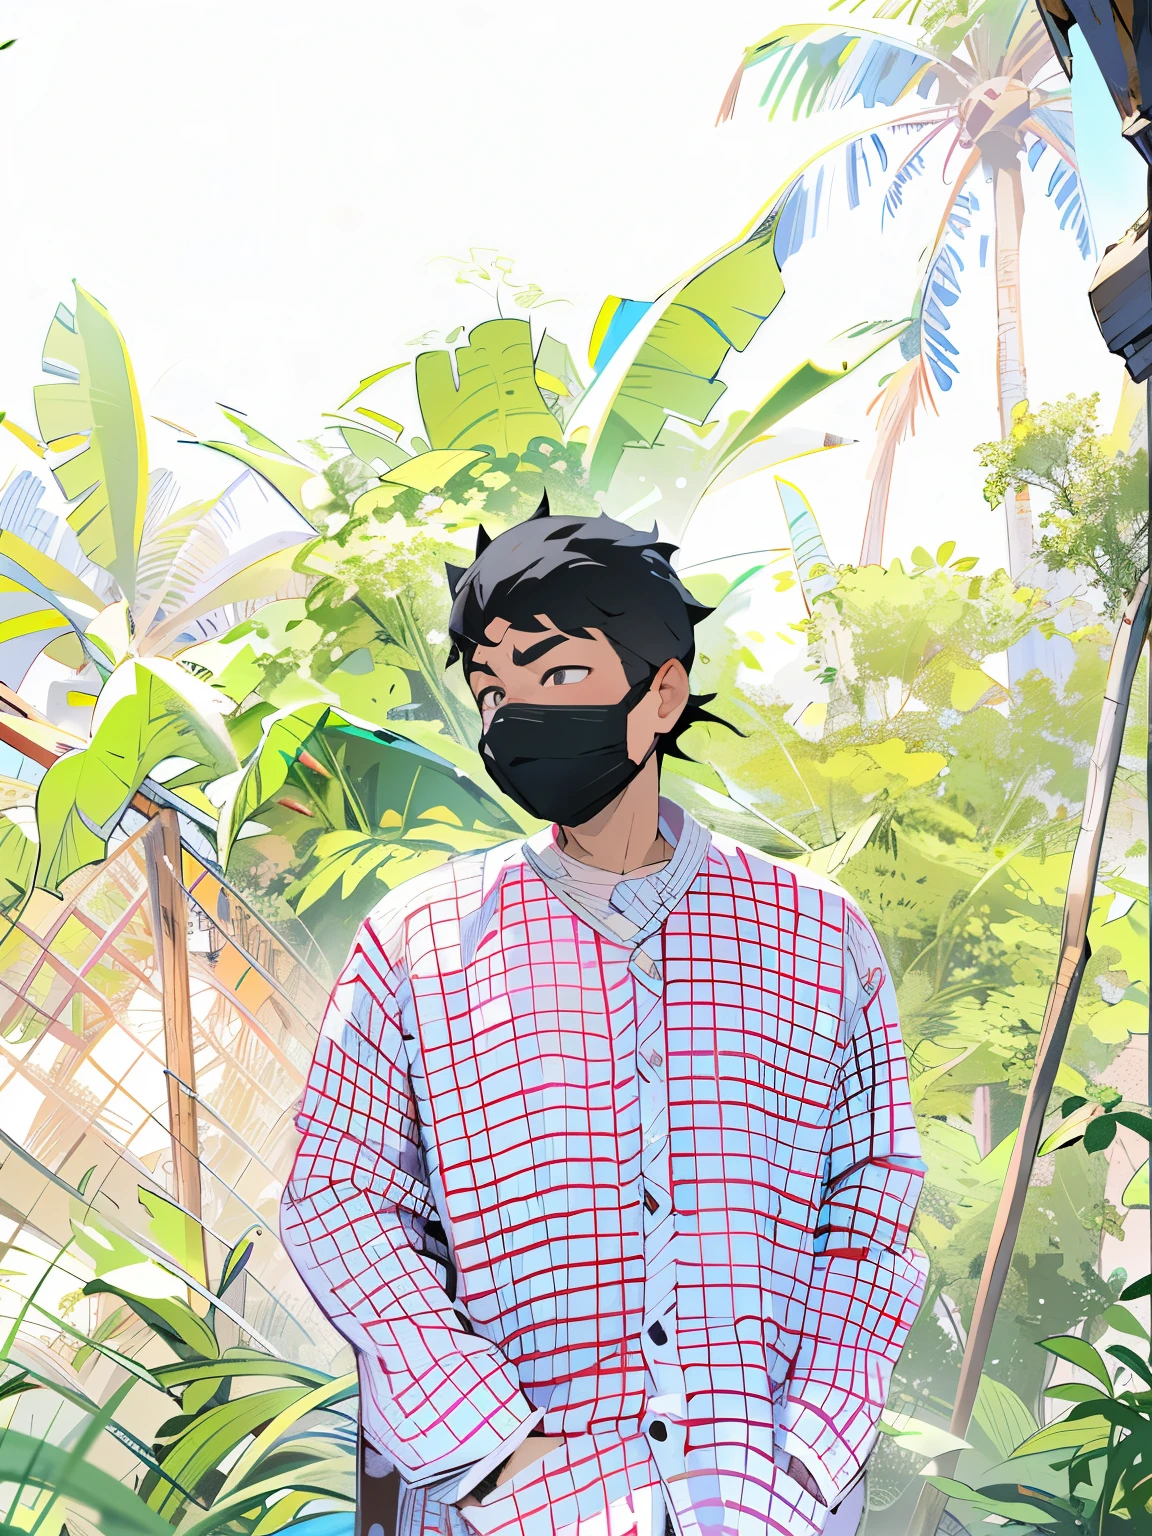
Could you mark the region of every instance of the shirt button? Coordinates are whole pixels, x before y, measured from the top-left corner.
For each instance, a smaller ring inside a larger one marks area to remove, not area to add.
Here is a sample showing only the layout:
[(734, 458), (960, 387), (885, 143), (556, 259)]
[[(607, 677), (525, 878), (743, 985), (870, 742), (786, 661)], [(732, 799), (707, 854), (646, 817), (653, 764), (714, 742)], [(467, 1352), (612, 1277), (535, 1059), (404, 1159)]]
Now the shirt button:
[(654, 1440), (658, 1442), (664, 1442), (667, 1438), (667, 1428), (663, 1421), (656, 1420), (649, 1426), (648, 1431), (649, 1436)]
[(664, 1345), (667, 1341), (667, 1335), (662, 1325), (658, 1321), (649, 1327), (648, 1333), (653, 1342), (659, 1346)]

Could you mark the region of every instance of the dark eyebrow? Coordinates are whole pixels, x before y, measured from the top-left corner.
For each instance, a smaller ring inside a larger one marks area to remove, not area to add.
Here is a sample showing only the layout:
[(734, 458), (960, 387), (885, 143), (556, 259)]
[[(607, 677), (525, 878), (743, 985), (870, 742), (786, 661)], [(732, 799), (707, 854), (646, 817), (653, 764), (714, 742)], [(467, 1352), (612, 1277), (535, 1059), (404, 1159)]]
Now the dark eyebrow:
[(572, 638), (565, 634), (554, 634), (539, 641), (522, 651), (513, 648), (512, 658), (515, 666), (526, 666), (538, 659), (557, 646)]
[(469, 676), (474, 672), (480, 672), (493, 677), (497, 676), (494, 670), (489, 666), (481, 661), (472, 660), (468, 670)]

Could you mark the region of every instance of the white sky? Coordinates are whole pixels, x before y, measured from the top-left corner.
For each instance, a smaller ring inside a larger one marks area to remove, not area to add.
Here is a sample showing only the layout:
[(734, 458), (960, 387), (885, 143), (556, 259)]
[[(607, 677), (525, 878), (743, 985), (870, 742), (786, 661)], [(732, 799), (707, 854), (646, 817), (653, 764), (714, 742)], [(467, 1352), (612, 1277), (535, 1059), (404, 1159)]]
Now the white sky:
[[(489, 245), (517, 258), (516, 274), (574, 302), (542, 312), (583, 364), (591, 323), (606, 293), (649, 299), (741, 228), (801, 158), (845, 128), (830, 118), (768, 125), (746, 90), (736, 124), (714, 128), (717, 107), (743, 47), (782, 19), (817, 18), (812, 0), (767, 4), (733, 0), (705, 9), (684, 0), (509, 0), (497, 7), (452, 0), (331, 0), (323, 7), (298, 0), (115, 0), (18, 0), (5, 6), (0, 25), (20, 41), (0, 58), (0, 123), (6, 154), (6, 236), (0, 247), (0, 407), (30, 426), (41, 345), (54, 309), (76, 278), (108, 306), (129, 342), (147, 409), (211, 435), (231, 435), (212, 403), (226, 401), (283, 442), (311, 436), (362, 376), (415, 353), (413, 337), (486, 317), (485, 300), (431, 259)], [(997, 562), (1003, 559), (1002, 515), (983, 505), (973, 443), (996, 434), (989, 273), (965, 289), (962, 380), (898, 460), (885, 555), (949, 538)], [(785, 269), (790, 294), (761, 350), (740, 361), (754, 382), (805, 341), (823, 341), (849, 321), (906, 314), (915, 241), (881, 240), (862, 212), (839, 221)], [(1029, 217), (1024, 314), (1032, 400), (1102, 387), (1109, 424), (1120, 376), (1098, 339), (1084, 295), (1092, 269), (1054, 229), (1045, 165)], [(855, 559), (863, 524), (872, 429), (864, 408), (899, 358), (891, 348), (805, 410), (803, 421), (861, 442), (786, 470), (810, 496), (835, 559)], [(779, 506), (764, 475), (718, 502), (692, 553), (782, 541)], [(222, 462), (156, 426), (152, 461), (171, 465), (196, 492), (223, 484)], [(1109, 172), (1107, 215), (1113, 221), (1131, 188)], [(1096, 161), (1126, 155), (1110, 122)], [(400, 392), (367, 401), (414, 420)], [(0, 445), (0, 476), (20, 461), (18, 448)]]

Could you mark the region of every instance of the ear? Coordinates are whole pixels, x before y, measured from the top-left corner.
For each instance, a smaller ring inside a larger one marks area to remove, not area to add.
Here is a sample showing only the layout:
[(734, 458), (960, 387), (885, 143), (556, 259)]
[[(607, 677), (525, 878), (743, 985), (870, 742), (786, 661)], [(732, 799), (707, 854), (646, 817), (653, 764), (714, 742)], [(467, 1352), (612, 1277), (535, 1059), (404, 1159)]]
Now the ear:
[(465, 568), (458, 567), (451, 564), (446, 564), (445, 570), (450, 593), (454, 599), (461, 579), (466, 573)]
[(477, 528), (476, 547), (475, 552), (477, 559), (492, 542), (491, 536), (487, 532), (483, 525), (478, 524)]
[(542, 494), (541, 500), (536, 510), (532, 515), (531, 520), (550, 517), (550, 508), (547, 493), (545, 490)]

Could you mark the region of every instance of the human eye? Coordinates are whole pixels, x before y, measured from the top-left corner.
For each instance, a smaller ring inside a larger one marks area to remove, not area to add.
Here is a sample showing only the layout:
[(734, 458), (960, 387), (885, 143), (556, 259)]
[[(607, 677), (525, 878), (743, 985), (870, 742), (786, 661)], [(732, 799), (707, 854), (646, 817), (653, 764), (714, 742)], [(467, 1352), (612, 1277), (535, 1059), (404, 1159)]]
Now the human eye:
[(505, 698), (505, 690), (498, 686), (489, 686), (481, 690), (477, 698), (477, 704), (482, 712), (493, 711), (503, 703)]
[(542, 681), (545, 686), (550, 684), (560, 686), (577, 683), (584, 680), (590, 674), (590, 668), (578, 666), (554, 667), (545, 674)]

